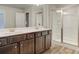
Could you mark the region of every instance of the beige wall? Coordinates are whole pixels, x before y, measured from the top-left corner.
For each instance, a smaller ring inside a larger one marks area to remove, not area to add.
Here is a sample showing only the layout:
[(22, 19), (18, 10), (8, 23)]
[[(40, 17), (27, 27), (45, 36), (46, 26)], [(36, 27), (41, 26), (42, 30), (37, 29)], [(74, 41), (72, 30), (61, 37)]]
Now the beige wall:
[(16, 27), (16, 21), (15, 23), (16, 17), (16, 12), (25, 12), (23, 10), (15, 8), (8, 7), (2, 6), (0, 6), (0, 9), (4, 11), (5, 15), (5, 26), (6, 28), (11, 27)]

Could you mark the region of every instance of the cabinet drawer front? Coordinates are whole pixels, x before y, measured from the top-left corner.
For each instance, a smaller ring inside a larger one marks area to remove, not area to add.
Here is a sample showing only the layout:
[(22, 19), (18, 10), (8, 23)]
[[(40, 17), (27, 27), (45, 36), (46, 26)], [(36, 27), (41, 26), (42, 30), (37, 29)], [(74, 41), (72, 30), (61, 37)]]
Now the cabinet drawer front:
[(26, 35), (18, 35), (16, 36), (8, 37), (9, 43), (12, 43), (21, 41), (26, 39)]
[(36, 38), (37, 37), (40, 37), (41, 36), (41, 32), (39, 32), (35, 33)]
[(15, 41), (18, 42), (26, 39), (26, 35), (19, 35), (15, 36)]
[(48, 31), (44, 31), (43, 30), (42, 35), (47, 35), (48, 33)]
[(7, 38), (0, 38), (0, 46), (8, 44), (7, 43)]
[(15, 38), (13, 35), (12, 37), (8, 37), (8, 42), (10, 43), (14, 43), (16, 39)]
[(33, 39), (34, 37), (34, 33), (29, 33), (31, 34), (27, 34), (27, 39)]

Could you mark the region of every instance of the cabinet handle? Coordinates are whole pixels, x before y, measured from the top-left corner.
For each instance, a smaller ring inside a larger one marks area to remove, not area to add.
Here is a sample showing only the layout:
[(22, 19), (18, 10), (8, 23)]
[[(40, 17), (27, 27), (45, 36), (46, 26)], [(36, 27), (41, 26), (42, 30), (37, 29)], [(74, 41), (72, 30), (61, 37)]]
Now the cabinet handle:
[(21, 44), (21, 48), (23, 45), (24, 44)]
[(2, 44), (1, 41), (0, 44)]
[(14, 47), (17, 48), (17, 46)]

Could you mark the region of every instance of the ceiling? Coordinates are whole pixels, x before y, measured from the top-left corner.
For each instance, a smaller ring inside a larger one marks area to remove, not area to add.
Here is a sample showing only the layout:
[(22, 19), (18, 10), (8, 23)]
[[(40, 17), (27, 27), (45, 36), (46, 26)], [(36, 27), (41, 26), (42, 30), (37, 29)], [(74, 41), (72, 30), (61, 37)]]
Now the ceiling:
[[(22, 9), (31, 7), (32, 6), (34, 5), (32, 4), (2, 4), (3, 6), (7, 6), (11, 7), (18, 8)], [(73, 4), (48, 4), (51, 6), (55, 6), (57, 8), (62, 8), (68, 6), (75, 5)]]
[(6, 6), (11, 7), (18, 8), (22, 9), (27, 8), (32, 6), (32, 4), (2, 4), (2, 6)]
[(62, 8), (75, 5), (77, 4), (52, 4), (49, 6), (55, 6), (57, 8)]

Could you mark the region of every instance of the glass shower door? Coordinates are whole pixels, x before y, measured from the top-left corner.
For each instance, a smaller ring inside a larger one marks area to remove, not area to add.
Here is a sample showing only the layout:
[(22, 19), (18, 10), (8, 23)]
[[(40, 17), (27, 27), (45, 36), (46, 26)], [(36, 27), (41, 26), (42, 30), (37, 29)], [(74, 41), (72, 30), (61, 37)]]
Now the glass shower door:
[(77, 7), (72, 7), (70, 8), (64, 9), (63, 14), (63, 42), (66, 43), (74, 45), (78, 45), (78, 14), (76, 13), (78, 13), (77, 9), (78, 11)]

